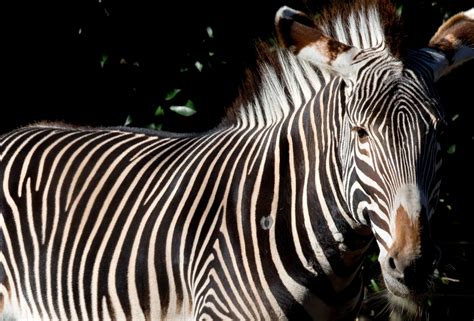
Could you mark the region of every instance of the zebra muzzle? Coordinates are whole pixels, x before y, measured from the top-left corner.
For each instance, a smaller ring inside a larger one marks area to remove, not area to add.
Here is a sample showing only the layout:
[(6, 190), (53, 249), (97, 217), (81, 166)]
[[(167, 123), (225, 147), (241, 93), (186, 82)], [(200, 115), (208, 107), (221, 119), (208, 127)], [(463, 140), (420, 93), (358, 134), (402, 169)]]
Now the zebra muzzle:
[(429, 289), (433, 272), (439, 260), (440, 252), (431, 240), (430, 233), (429, 223), (425, 214), (426, 210), (423, 206), (414, 220), (401, 205), (397, 210), (396, 216), (394, 241), (382, 263), (382, 269), (385, 282), (389, 291), (398, 296), (404, 297), (423, 294)]

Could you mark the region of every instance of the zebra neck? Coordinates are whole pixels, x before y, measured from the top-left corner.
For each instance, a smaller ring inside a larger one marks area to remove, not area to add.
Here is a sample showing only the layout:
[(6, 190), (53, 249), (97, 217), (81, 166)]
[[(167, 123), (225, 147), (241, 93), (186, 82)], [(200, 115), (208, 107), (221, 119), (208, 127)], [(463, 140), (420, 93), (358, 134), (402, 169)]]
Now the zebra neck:
[[(353, 229), (354, 222), (348, 213), (341, 191), (334, 189), (340, 179), (340, 170), (326, 164), (337, 157), (338, 135), (330, 134), (336, 122), (332, 119), (338, 110), (328, 111), (328, 103), (336, 96), (328, 96), (324, 90), (303, 107), (290, 114), (285, 120), (267, 128), (252, 129), (239, 128), (234, 131), (241, 137), (229, 176), (233, 178), (236, 172), (243, 173), (237, 179), (228, 181), (229, 191), (234, 190), (234, 196), (229, 196), (224, 206), (223, 230), (228, 237), (228, 243), (237, 244), (243, 270), (258, 272), (275, 276), (268, 278), (280, 284), (271, 283), (265, 286), (289, 288), (292, 295), (304, 299), (310, 293), (319, 291), (300, 284), (313, 284), (316, 278), (326, 279), (333, 293), (343, 291), (352, 281), (359, 266), (356, 256), (361, 256), (367, 244), (352, 244), (358, 232)], [(246, 235), (243, 239), (233, 238), (239, 235)], [(336, 89), (328, 86), (328, 92)], [(330, 86), (338, 86), (336, 81)]]

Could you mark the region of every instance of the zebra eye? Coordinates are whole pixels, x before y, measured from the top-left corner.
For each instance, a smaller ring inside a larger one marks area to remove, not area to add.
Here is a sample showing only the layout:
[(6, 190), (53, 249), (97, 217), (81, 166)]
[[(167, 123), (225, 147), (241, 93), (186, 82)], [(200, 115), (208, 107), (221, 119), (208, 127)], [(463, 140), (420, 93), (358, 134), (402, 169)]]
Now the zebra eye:
[(355, 127), (353, 130), (356, 132), (360, 140), (361, 139), (365, 139), (369, 137), (368, 133), (364, 128), (360, 127)]

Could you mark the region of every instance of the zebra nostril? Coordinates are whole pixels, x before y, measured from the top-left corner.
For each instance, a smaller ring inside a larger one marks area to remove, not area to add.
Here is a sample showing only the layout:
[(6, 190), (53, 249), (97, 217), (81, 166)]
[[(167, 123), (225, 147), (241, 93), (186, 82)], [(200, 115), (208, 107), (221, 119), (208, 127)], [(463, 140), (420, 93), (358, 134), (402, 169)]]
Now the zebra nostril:
[(404, 274), (407, 267), (404, 260), (399, 260), (401, 259), (394, 255), (390, 255), (392, 256), (387, 257), (385, 265), (386, 267), (387, 272), (393, 277), (399, 280), (403, 280), (404, 278)]
[(395, 261), (393, 257), (389, 257), (388, 262), (389, 267), (393, 270), (396, 270), (396, 266)]

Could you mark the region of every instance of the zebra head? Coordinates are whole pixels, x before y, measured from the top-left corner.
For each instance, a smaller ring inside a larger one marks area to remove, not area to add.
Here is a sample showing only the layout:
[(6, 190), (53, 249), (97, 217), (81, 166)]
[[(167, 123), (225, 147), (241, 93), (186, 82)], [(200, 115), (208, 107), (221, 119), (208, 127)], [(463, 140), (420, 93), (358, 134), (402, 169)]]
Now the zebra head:
[(437, 259), (437, 252), (431, 240), (429, 222), (436, 206), (440, 181), (439, 171), (441, 164), (438, 136), (444, 123), (442, 110), (434, 90), (435, 81), (455, 67), (474, 57), (474, 9), (457, 15), (442, 25), (427, 48), (402, 54), (395, 53), (384, 29), (387, 25), (375, 4), (373, 8), (367, 8), (344, 15), (324, 17), (315, 22), (304, 14), (286, 7), (280, 9), (276, 18), (277, 31), (280, 42), (300, 57), (322, 70), (328, 71), (340, 78), (339, 97), (341, 123), (338, 135), (340, 169), (346, 202), (355, 220), (364, 225), (370, 226), (380, 249), (379, 259), (384, 280), (393, 300), (407, 308), (427, 290)]

